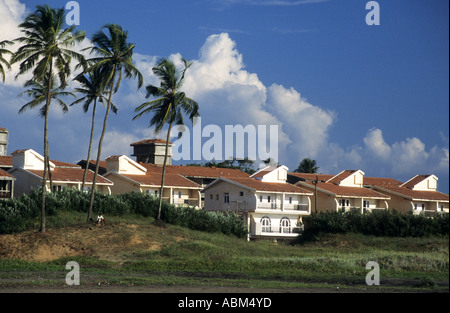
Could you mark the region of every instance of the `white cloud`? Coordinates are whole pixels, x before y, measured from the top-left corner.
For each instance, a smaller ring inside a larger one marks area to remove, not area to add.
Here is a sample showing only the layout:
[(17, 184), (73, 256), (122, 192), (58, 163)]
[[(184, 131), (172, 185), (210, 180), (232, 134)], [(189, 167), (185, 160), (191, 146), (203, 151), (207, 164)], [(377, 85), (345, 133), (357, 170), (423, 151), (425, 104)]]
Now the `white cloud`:
[(417, 174), (445, 174), (449, 169), (449, 151), (448, 147), (441, 147), (435, 146), (427, 150), (425, 143), (418, 138), (414, 137), (390, 144), (385, 141), (382, 130), (375, 128), (368, 131), (363, 140), (365, 145), (359, 148), (358, 153), (361, 157), (361, 166), (371, 170), (373, 172), (377, 172), (390, 176), (406, 177), (413, 176)]
[[(0, 0), (0, 41), (7, 40), (12, 41), (22, 35), (18, 26), (23, 20), (26, 13), (26, 9), (25, 5), (16, 0)], [(16, 80), (15, 76), (19, 68), (19, 64), (17, 63), (12, 65), (12, 69), (10, 70), (5, 69), (5, 84), (11, 86), (22, 86), (25, 82), (31, 78), (31, 74), (24, 75)], [(16, 43), (10, 46), (6, 46), (5, 48), (13, 52), (18, 49), (19, 45)], [(9, 54), (4, 56), (9, 57)]]
[(328, 135), (329, 129), (335, 120), (335, 113), (324, 110), (311, 104), (305, 99), (292, 87), (288, 89), (280, 85), (272, 84), (268, 91), (267, 109), (273, 115), (283, 122), (283, 129), (289, 134), (290, 139), (293, 143), (291, 149), (295, 151), (299, 156), (306, 156), (314, 158), (318, 156), (319, 152), (326, 148), (328, 140)]
[[(323, 172), (336, 173), (344, 169), (361, 169), (373, 176), (394, 176), (408, 178), (420, 173), (441, 173), (448, 169), (448, 142), (446, 148), (436, 147), (429, 150), (419, 138), (410, 138), (390, 144), (385, 141), (382, 130), (374, 128), (361, 135), (363, 144), (343, 148), (339, 143), (330, 141), (329, 134), (334, 124), (339, 122), (336, 113), (313, 105), (292, 87), (288, 88), (275, 83), (267, 88), (259, 79), (257, 74), (248, 72), (245, 68), (243, 57), (237, 49), (236, 44), (226, 33), (209, 36), (200, 50), (199, 57), (187, 72), (183, 88), (187, 95), (199, 103), (203, 127), (210, 124), (218, 125), (223, 129), (224, 125), (279, 125), (279, 161), (294, 169), (304, 157), (311, 157), (316, 159)], [(143, 74), (147, 83), (159, 84), (151, 69), (156, 63), (159, 57), (136, 54), (136, 64)], [(154, 136), (149, 130), (143, 130), (138, 127), (133, 130), (132, 138), (117, 141), (117, 131), (105, 139), (111, 152), (115, 149), (117, 154), (128, 139), (140, 139)], [(135, 107), (144, 101), (142, 92), (131, 94), (119, 94), (116, 98), (128, 103), (129, 107)], [(168, 57), (181, 67), (181, 55), (177, 53)], [(127, 132), (123, 131), (124, 139)]]
[(389, 158), (392, 151), (391, 147), (385, 142), (382, 133), (383, 132), (379, 129), (373, 129), (368, 132), (366, 136), (363, 140), (368, 151), (368, 152), (372, 153), (381, 158), (386, 161)]
[[(344, 169), (361, 169), (368, 175), (408, 179), (417, 174), (431, 173), (448, 178), (449, 162), (448, 137), (443, 136), (443, 144), (429, 147), (419, 138), (408, 138), (392, 143), (386, 142), (381, 129), (361, 130), (361, 142), (346, 148), (330, 139), (330, 130), (339, 121), (335, 112), (317, 106), (305, 99), (297, 89), (276, 83), (266, 86), (257, 75), (246, 70), (243, 56), (238, 50), (236, 44), (226, 32), (209, 36), (200, 50), (198, 57), (187, 72), (183, 91), (199, 103), (203, 126), (210, 124), (218, 125), (223, 129), (223, 125), (279, 125), (279, 161), (294, 169), (303, 158), (311, 157), (317, 160), (321, 172), (336, 173)], [(131, 154), (130, 143), (155, 136), (152, 129), (148, 127), (149, 116), (132, 123), (133, 109), (145, 101), (145, 89), (136, 91), (136, 81), (124, 81), (118, 93), (114, 95), (113, 101), (119, 108), (118, 116), (110, 115), (102, 153), (103, 158), (115, 154)], [(38, 116), (38, 112), (28, 112), (20, 116), (16, 113), (26, 100), (16, 97), (22, 90), (21, 86), (26, 77), (13, 81), (17, 68), (7, 74), (7, 82), (0, 86), (0, 99), (3, 113), (0, 117), (0, 126), (10, 129), (10, 141), (9, 152), (15, 149), (32, 148), (42, 153), (43, 120)], [(50, 118), (50, 146), (52, 158), (73, 162), (85, 157), (90, 126), (90, 114), (83, 114), (80, 106), (71, 108), (67, 115), (52, 114)], [(16, 0), (0, 0), (0, 38), (11, 39), (21, 36), (17, 27), (26, 12), (25, 6)], [(145, 84), (160, 84), (151, 70), (160, 57), (134, 53), (134, 59), (144, 78)], [(95, 156), (105, 109), (99, 104), (93, 155)], [(182, 56), (177, 52), (168, 57), (181, 66)], [(90, 46), (87, 38), (81, 47)], [(156, 137), (165, 138), (164, 130)], [(271, 1), (280, 5), (287, 1)]]

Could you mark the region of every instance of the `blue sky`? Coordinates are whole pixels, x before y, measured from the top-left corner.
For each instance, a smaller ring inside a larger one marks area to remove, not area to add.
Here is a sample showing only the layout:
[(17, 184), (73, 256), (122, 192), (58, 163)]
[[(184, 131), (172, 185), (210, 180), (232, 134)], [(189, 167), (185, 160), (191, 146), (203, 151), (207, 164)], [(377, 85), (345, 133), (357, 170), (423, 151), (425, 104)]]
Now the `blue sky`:
[[(145, 78), (145, 84), (156, 83), (151, 69), (158, 57), (185, 58), (194, 62), (186, 77), (185, 92), (199, 102), (203, 125), (276, 124), (280, 126), (279, 161), (294, 170), (304, 157), (316, 158), (321, 172), (334, 174), (346, 169), (361, 169), (369, 176), (391, 177), (404, 181), (418, 174), (436, 174), (439, 178), (439, 190), (449, 193), (449, 2), (444, 0), (414, 0), (378, 1), (380, 8), (380, 26), (368, 26), (365, 21), (367, 1), (355, 0), (273, 0), (115, 1), (80, 1), (80, 30), (85, 30), (89, 38), (106, 23), (117, 23), (129, 31), (130, 41), (136, 43), (135, 61)], [(10, 72), (4, 85), (0, 85), (0, 101), (6, 112), (0, 115), (0, 126), (10, 130), (9, 153), (16, 149), (31, 148), (43, 153), (42, 134), (43, 122), (35, 111), (18, 116), (17, 111), (27, 100), (16, 96), (22, 91), (20, 79), (16, 82)], [(120, 112), (110, 119), (103, 157), (113, 154), (131, 154), (129, 142), (155, 136), (147, 126), (149, 117), (132, 123), (133, 109), (146, 100), (144, 90), (136, 91), (136, 82), (128, 81), (114, 98)], [(73, 163), (85, 157), (90, 115), (81, 113), (81, 108), (72, 107), (68, 114), (63, 115), (55, 110), (50, 119), (50, 150), (52, 158)], [(16, 26), (36, 5), (46, 3), (54, 7), (63, 7), (67, 1), (36, 1), (0, 0), (0, 40), (13, 39), (21, 34)], [(97, 125), (100, 125), (103, 112), (99, 112)]]

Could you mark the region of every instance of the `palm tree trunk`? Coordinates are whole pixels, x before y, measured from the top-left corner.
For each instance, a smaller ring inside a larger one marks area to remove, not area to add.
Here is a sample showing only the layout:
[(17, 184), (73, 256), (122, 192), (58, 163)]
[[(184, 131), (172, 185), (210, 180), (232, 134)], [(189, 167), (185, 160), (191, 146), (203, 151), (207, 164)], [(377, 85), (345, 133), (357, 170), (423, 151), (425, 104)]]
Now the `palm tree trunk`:
[(170, 136), (172, 125), (172, 121), (169, 125), (169, 127), (166, 140), (165, 154), (163, 166), (161, 182), (160, 193), (159, 205), (157, 218), (158, 222), (161, 218), (162, 199), (163, 195), (164, 185), (165, 178), (166, 166), (168, 154), (168, 149)]
[[(46, 232), (46, 219), (45, 212), (46, 198), (45, 200), (46, 193), (47, 173), (51, 177), (49, 161), (48, 133), (48, 119), (49, 109), (51, 97), (51, 89), (52, 79), (51, 75), (52, 67), (52, 63), (50, 63), (50, 68), (49, 84), (47, 92), (47, 96), (45, 109), (44, 124), (44, 167), (42, 183), (41, 206), (41, 215), (40, 232)], [(50, 181), (50, 188), (52, 188), (52, 181)]]
[(42, 181), (41, 205), (41, 214), (40, 229), (39, 231), (43, 233), (46, 232), (46, 218), (45, 214), (46, 200), (46, 195), (47, 177), (48, 165), (47, 167), (48, 161), (48, 105), (46, 105), (46, 109), (44, 127), (44, 167)]
[(113, 73), (111, 86), (110, 93), (108, 101), (107, 108), (105, 115), (102, 132), (101, 135), (99, 142), (97, 154), (96, 166), (93, 179), (91, 191), (90, 205), (89, 206), (88, 216), (87, 220), (89, 221), (92, 217), (92, 213), (95, 194), (96, 179), (97, 179), (100, 161), (101, 159), (101, 155), (102, 145), (104, 137), (106, 130), (107, 121), (111, 105), (111, 101), (113, 92), (114, 92), (115, 75), (116, 66), (114, 65), (113, 69)]
[(88, 150), (87, 158), (87, 162), (83, 176), (83, 179), (81, 189), (83, 191), (85, 187), (87, 173), (89, 169), (90, 159), (91, 150), (92, 146), (94, 129), (95, 122), (96, 104), (97, 99), (94, 99), (94, 103), (92, 117), (92, 121), (90, 137), (89, 145)]

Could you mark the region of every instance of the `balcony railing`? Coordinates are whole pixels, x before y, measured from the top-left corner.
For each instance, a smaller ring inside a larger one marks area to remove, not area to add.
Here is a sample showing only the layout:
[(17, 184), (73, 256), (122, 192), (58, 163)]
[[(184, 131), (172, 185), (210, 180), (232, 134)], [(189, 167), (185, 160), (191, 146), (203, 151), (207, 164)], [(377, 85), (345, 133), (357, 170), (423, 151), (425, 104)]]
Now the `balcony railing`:
[(263, 203), (261, 202), (257, 204), (258, 208), (261, 209), (281, 209), (281, 204), (277, 203), (273, 202), (275, 203)]
[(11, 191), (7, 190), (0, 190), (0, 199), (7, 199), (11, 198)]
[(298, 235), (302, 230), (302, 228), (298, 226), (262, 226), (261, 229), (261, 235), (267, 235), (271, 236), (278, 235)]
[[(195, 206), (195, 207), (199, 205), (199, 199), (197, 198), (174, 198), (173, 200), (173, 204), (178, 205)], [(164, 197), (163, 198), (164, 200)]]
[(284, 209), (287, 210), (307, 211), (309, 211), (309, 205), (307, 204), (285, 204)]
[(282, 210), (280, 209), (288, 210), (305, 211), (309, 211), (309, 205), (307, 204), (284, 204), (284, 208), (283, 209), (281, 203), (261, 203), (261, 202), (257, 204), (257, 208), (260, 209), (265, 209)]

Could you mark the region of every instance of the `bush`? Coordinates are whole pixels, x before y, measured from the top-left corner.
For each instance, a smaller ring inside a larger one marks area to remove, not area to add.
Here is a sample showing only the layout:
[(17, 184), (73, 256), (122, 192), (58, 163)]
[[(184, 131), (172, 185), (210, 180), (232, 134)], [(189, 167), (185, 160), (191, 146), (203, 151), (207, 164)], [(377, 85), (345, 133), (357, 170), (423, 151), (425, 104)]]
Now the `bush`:
[[(234, 213), (217, 213), (200, 210), (190, 207), (179, 207), (162, 202), (161, 219), (166, 223), (190, 228), (196, 230), (211, 232), (220, 232), (242, 238), (247, 235), (247, 229), (241, 218)], [(119, 195), (106, 195), (96, 191), (93, 209), (94, 214), (102, 213), (109, 216), (121, 216), (125, 214), (136, 214), (145, 217), (157, 218), (159, 198), (137, 192), (133, 192)], [(39, 188), (31, 191), (30, 195), (25, 195), (19, 198), (4, 201), (0, 201), (0, 234), (19, 232), (28, 228), (27, 222), (40, 216), (41, 200), (41, 193)], [(87, 212), (90, 200), (90, 194), (74, 189), (67, 189), (59, 192), (47, 193), (46, 198), (46, 215), (51, 216), (63, 211)]]
[(362, 214), (358, 211), (342, 212), (331, 212), (315, 214), (303, 218), (305, 230), (296, 242), (302, 242), (312, 240), (322, 233), (360, 233), (365, 235), (403, 237), (444, 236), (449, 236), (449, 214), (438, 214), (432, 218), (427, 217), (423, 215), (414, 215), (413, 213), (403, 214), (394, 210), (378, 210), (371, 212)]

